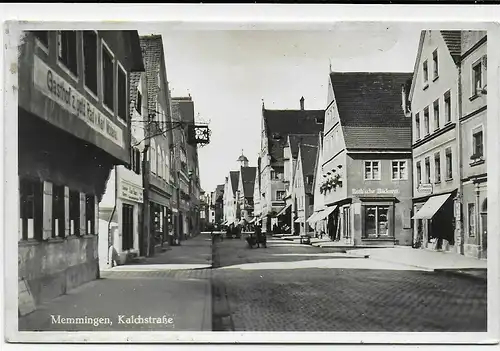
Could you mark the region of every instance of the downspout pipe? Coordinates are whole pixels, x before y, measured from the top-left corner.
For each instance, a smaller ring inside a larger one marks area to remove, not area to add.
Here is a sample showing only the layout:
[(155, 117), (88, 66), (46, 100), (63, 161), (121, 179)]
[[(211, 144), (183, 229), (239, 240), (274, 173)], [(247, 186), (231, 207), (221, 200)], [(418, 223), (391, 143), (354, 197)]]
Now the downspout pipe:
[(463, 220), (462, 215), (462, 196), (463, 190), (462, 184), (463, 162), (462, 148), (461, 131), (461, 124), (460, 119), (462, 115), (462, 72), (461, 61), (458, 65), (458, 109), (456, 125), (457, 137), (456, 135), (457, 143), (457, 149), (459, 170), (458, 171), (459, 179), (457, 191), (457, 195), (455, 201), (459, 202), (456, 208), (459, 212), (454, 215), (460, 217), (457, 221), (456, 219), (457, 237), (459, 240), (459, 244), (457, 248), (457, 253), (463, 254), (464, 240)]
[(115, 213), (117, 204), (117, 168), (118, 167), (114, 166), (114, 206), (112, 212), (108, 221), (107, 231), (108, 233), (108, 264), (113, 264), (113, 256), (109, 257), (109, 247), (112, 246), (111, 233), (111, 223)]

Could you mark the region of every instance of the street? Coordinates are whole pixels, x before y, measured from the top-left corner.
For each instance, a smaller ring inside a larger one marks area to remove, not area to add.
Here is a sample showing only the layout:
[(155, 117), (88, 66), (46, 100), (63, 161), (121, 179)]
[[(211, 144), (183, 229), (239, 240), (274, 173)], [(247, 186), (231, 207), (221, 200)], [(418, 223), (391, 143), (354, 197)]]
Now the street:
[(342, 252), (335, 248), (321, 248), (268, 237), (268, 247), (250, 249), (244, 239), (225, 239), (212, 244), (209, 233), (203, 233), (163, 252), (136, 264), (120, 266), (101, 272), (101, 279), (88, 283), (42, 306), (36, 311), (19, 319), (19, 330), (60, 331), (261, 331), (422, 331), (477, 332), (486, 330), (486, 281), (425, 271), (406, 265), (382, 261)]
[(213, 282), (226, 292), (231, 318), (226, 327), (239, 331), (392, 331), (397, 332), (442, 331), (455, 332), (486, 331), (486, 282), (421, 271), (395, 264), (388, 264), (363, 258), (343, 258), (332, 249), (321, 248), (270, 239), (267, 248), (248, 249), (244, 240), (233, 239), (215, 243), (217, 269), (214, 273)]

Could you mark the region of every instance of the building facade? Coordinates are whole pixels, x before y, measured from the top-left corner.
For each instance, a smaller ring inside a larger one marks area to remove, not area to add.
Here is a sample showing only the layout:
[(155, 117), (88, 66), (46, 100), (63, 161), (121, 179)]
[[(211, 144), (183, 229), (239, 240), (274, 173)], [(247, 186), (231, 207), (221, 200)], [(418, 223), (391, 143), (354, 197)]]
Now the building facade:
[(463, 241), (463, 247), (460, 248), (460, 252), (467, 256), (482, 258), (487, 258), (487, 157), (486, 153), (487, 121), (487, 35), (486, 31), (462, 31), (461, 36), (460, 92), (461, 96), (460, 129), (460, 146), (462, 170), (461, 179), (462, 185)]
[(237, 205), (237, 193), (239, 185), (239, 171), (230, 171), (229, 175), (226, 179), (224, 193), (224, 224), (228, 226), (232, 224), (236, 225), (238, 223), (237, 210), (238, 206)]
[(248, 167), (248, 159), (245, 167), (241, 167), (239, 174), (238, 189), (238, 200), (240, 211), (240, 215), (239, 220), (245, 220), (247, 224), (252, 221), (254, 217), (254, 202), (253, 198), (255, 186), (256, 167)]
[(260, 203), (263, 232), (270, 232), (275, 224), (278, 225), (278, 215), (286, 206), (286, 190), (284, 150), (287, 143), (289, 134), (314, 134), (320, 132), (323, 128), (324, 110), (305, 110), (304, 105), (304, 99), (301, 97), (299, 110), (266, 110), (263, 103), (262, 110), (261, 141), (260, 164), (260, 172), (261, 194)]
[(413, 137), (412, 143), (414, 180), (413, 184), (414, 240), (416, 246), (448, 251), (457, 251), (462, 246), (461, 239), (460, 181), (459, 118), (459, 64), (461, 52), (461, 31), (422, 31), (420, 40), (410, 93)]
[(221, 185), (217, 185), (216, 190), (214, 195), (215, 195), (212, 199), (213, 207), (212, 212), (213, 210), (213, 215), (214, 221), (211, 221), (214, 223), (218, 225), (222, 224), (224, 220), (224, 184), (219, 184)]
[(411, 160), (411, 119), (405, 115), (405, 102), (401, 95), (401, 89), (411, 81), (411, 73), (334, 73), (330, 73), (323, 142), (323, 160), (321, 177), (316, 174), (316, 184), (320, 189), (326, 209), (322, 211), (319, 219), (327, 218), (326, 232), (332, 240), (337, 241), (344, 245), (411, 245), (411, 209), (412, 193)]
[(34, 307), (99, 276), (98, 247), (98, 203), (102, 199), (111, 170), (117, 165), (129, 165), (131, 160), (128, 79), (131, 72), (144, 70), (137, 31), (37, 31), (26, 32), (19, 50), (19, 108), (18, 121), (19, 143), (18, 147), (20, 208), (18, 253), (19, 257), (19, 311), (27, 314), (25, 297), (29, 295)]

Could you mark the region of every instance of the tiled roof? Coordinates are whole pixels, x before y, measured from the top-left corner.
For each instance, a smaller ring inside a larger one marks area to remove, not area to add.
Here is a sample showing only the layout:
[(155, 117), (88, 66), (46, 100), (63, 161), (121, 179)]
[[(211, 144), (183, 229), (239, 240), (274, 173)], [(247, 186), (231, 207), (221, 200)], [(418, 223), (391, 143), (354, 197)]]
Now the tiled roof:
[(290, 147), (292, 155), (295, 159), (297, 157), (299, 149), (299, 143), (315, 145), (317, 145), (318, 141), (318, 134), (320, 133), (315, 133), (313, 134), (291, 134), (289, 135), (290, 143)]
[(454, 61), (457, 65), (460, 61), (461, 55), (461, 31), (440, 31), (443, 38)]
[(347, 148), (373, 149), (404, 148), (409, 148), (411, 143), (411, 118), (405, 116), (402, 107), (402, 86), (407, 84), (412, 77), (412, 73), (368, 73), (364, 72), (346, 73), (339, 73), (335, 72), (330, 74), (331, 79), (341, 123)]
[[(299, 146), (301, 155), (303, 178), (306, 182), (307, 176), (314, 176), (315, 170), (316, 159), (316, 155), (318, 150), (317, 143), (317, 136), (316, 139), (316, 145), (313, 143), (310, 144), (306, 143), (301, 143)], [(305, 182), (305, 193), (312, 193), (312, 182), (310, 183)]]
[(134, 109), (135, 109), (136, 103), (137, 93), (137, 89), (141, 76), (142, 72), (130, 72), (129, 77), (129, 91), (130, 115), (131, 117)]
[(239, 178), (239, 171), (230, 171), (230, 179), (233, 191), (233, 195), (235, 195), (237, 190), (238, 190)]
[(277, 165), (282, 165), (283, 161), (283, 149), (287, 142), (287, 138), (289, 134), (316, 134), (323, 130), (324, 110), (268, 110), (264, 109), (263, 113), (269, 144), (269, 150), (271, 157), (271, 162)]
[(244, 195), (246, 198), (253, 197), (254, 188), (256, 176), (256, 167), (241, 167), (241, 173), (243, 184)]
[(161, 62), (163, 55), (163, 47), (161, 35), (153, 35), (149, 36), (141, 36), (140, 39), (141, 48), (143, 52), (143, 56), (145, 65), (148, 91), (148, 111), (156, 111), (156, 106), (157, 96), (159, 88), (157, 78), (158, 73), (161, 66)]

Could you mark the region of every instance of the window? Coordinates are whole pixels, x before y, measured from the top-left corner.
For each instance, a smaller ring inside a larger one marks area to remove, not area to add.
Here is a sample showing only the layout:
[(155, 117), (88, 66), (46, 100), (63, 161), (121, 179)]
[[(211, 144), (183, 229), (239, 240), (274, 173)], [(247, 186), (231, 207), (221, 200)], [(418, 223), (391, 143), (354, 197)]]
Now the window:
[(104, 44), (102, 47), (102, 73), (103, 85), (102, 89), (103, 93), (103, 99), (104, 105), (114, 112), (114, 60), (112, 54)]
[(390, 235), (388, 215), (389, 215), (389, 206), (364, 206), (364, 217), (364, 238), (370, 238)]
[(415, 117), (416, 131), (416, 140), (419, 140), (421, 136), (420, 135), (420, 117), (419, 113), (416, 113)]
[(157, 152), (154, 146), (155, 145), (151, 145), (150, 152), (151, 157), (150, 162), (151, 166), (151, 172), (155, 174), (156, 174), (156, 152)]
[(451, 148), (447, 148), (449, 149), (446, 149), (446, 178), (447, 180), (451, 180), (453, 177), (453, 173), (452, 156), (452, 152)]
[(438, 52), (436, 49), (433, 53), (433, 79), (437, 79), (439, 75), (438, 60)]
[(65, 186), (60, 186), (53, 184), (52, 209), (53, 218), (52, 229), (52, 238), (60, 237), (64, 238), (65, 236), (65, 190)]
[(424, 110), (424, 136), (430, 135), (429, 134), (430, 130), (429, 125), (429, 109), (427, 106)]
[(78, 76), (77, 63), (77, 48), (76, 31), (58, 31), (58, 57), (60, 61), (64, 64), (74, 76)]
[(286, 192), (284, 191), (277, 191), (276, 194), (276, 199), (281, 201), (282, 200), (284, 199), (285, 195)]
[(483, 132), (482, 130), (478, 130), (473, 133), (473, 157), (475, 158), (479, 158), (483, 156)]
[(136, 111), (141, 115), (142, 113), (142, 95), (140, 91), (138, 89), (137, 92), (137, 98), (135, 106)]
[(80, 193), (77, 191), (70, 191), (69, 196), (69, 207), (70, 235), (80, 235)]
[(473, 96), (475, 96), (479, 94), (484, 86), (483, 83), (483, 77), (484, 79), (483, 70), (483, 66), (482, 61), (480, 61), (473, 64), (472, 69), (473, 73), (472, 74), (472, 80), (473, 85), (472, 90)]
[(364, 164), (364, 179), (367, 180), (380, 180), (380, 162), (378, 161), (365, 161)]
[(38, 41), (42, 44), (47, 48), (48, 48), (49, 42), (49, 38), (48, 31), (33, 31), (34, 35), (38, 40)]
[(83, 44), (84, 66), (84, 83), (87, 88), (97, 96), (97, 90), (98, 72), (97, 68), (98, 64), (97, 51), (97, 34), (93, 31), (83, 31)]
[(451, 112), (452, 114), (451, 107), (451, 96), (450, 92), (446, 92), (444, 96), (445, 106), (445, 122), (447, 123), (451, 121)]
[(134, 223), (134, 217), (133, 213), (135, 208), (131, 205), (126, 204), (122, 204), (122, 250), (126, 250), (133, 249), (134, 243), (134, 237), (133, 233)]
[(124, 69), (119, 65), (117, 65), (118, 69), (118, 79), (117, 83), (118, 95), (118, 109), (117, 114), (119, 118), (126, 122), (127, 120), (127, 75)]
[(423, 79), (424, 87), (427, 87), (428, 83), (428, 65), (427, 61), (424, 61), (423, 64)]
[(473, 203), (469, 203), (468, 206), (468, 232), (470, 237), (474, 237), (476, 232), (476, 222), (475, 217), (476, 219), (475, 210), (475, 204)]
[(425, 159), (425, 182), (426, 184), (430, 183), (430, 159), (431, 158), (427, 157)]
[(392, 180), (407, 180), (407, 161), (392, 161)]
[(441, 181), (441, 166), (440, 157), (440, 153), (435, 153), (434, 157), (434, 161), (435, 167), (434, 165), (435, 171), (435, 183), (440, 183)]
[(86, 209), (85, 213), (86, 221), (86, 234), (90, 235), (95, 234), (96, 234), (95, 227), (95, 199), (94, 195), (87, 195), (85, 196), (86, 204)]
[(134, 150), (135, 156), (135, 166), (133, 170), (136, 174), (141, 174), (141, 153), (139, 149), (135, 148)]
[(417, 177), (416, 182), (417, 180), (417, 186), (421, 183), (422, 179), (421, 164), (421, 163), (419, 160), (416, 165), (416, 171)]
[(38, 180), (25, 179), (21, 178), (20, 181), (20, 237), (22, 240), (35, 239), (41, 240), (43, 236), (42, 232), (43, 230), (43, 183)]
[(433, 105), (433, 109), (434, 125), (434, 130), (438, 130), (440, 127), (440, 122), (439, 117), (440, 119), (439, 110), (439, 100), (436, 100)]

